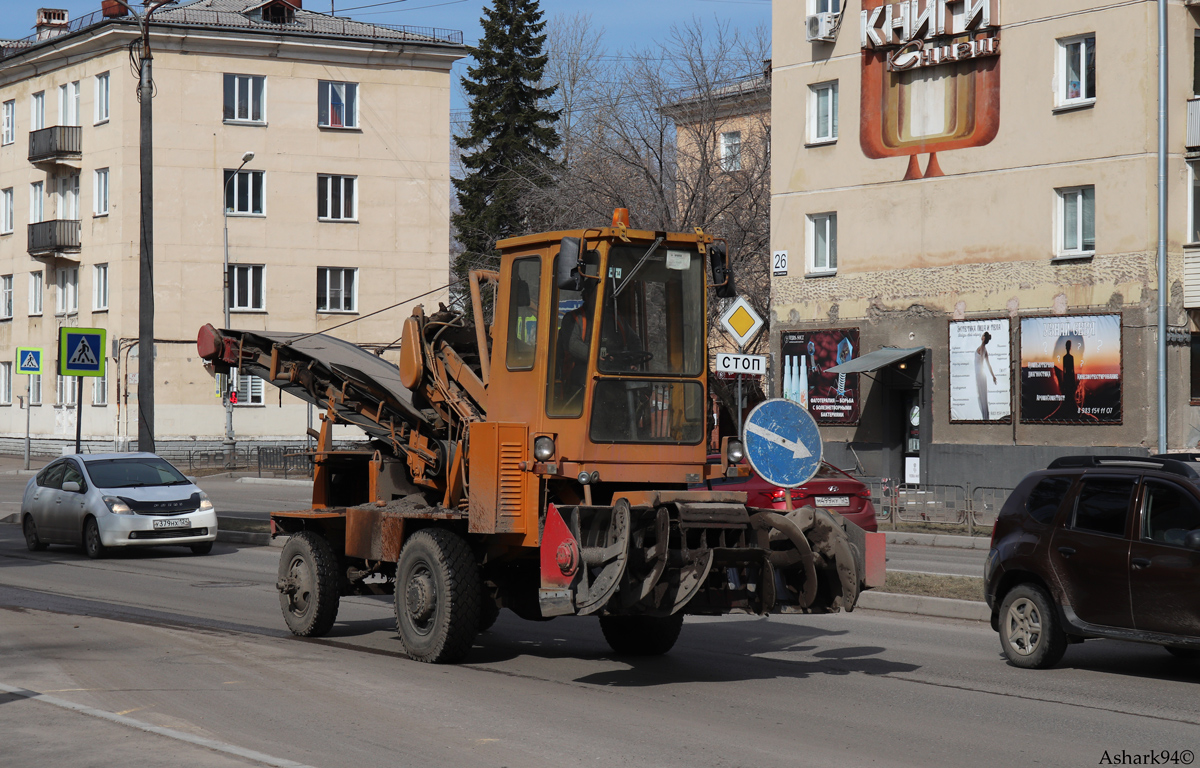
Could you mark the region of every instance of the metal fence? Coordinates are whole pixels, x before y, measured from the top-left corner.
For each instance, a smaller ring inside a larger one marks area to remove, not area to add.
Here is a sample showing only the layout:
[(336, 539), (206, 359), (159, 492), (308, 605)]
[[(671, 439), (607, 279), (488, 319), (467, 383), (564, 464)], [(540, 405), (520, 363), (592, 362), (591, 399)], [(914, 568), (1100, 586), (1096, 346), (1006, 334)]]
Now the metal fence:
[(284, 478), (311, 478), (313, 474), (313, 464), (311, 454), (307, 453), (307, 446), (260, 447), (257, 452), (258, 477), (262, 477), (265, 472), (272, 474), (282, 474)]
[(271, 476), (281, 476), (285, 478), (311, 478), (313, 474), (313, 462), (306, 445), (301, 444), (293, 446), (249, 446), (236, 449), (231, 457), (228, 451), (219, 446), (210, 448), (188, 451), (186, 459), (189, 472), (216, 470), (225, 470), (245, 472), (254, 471), (258, 477)]
[(940, 485), (915, 485), (884, 483), (883, 478), (863, 477), (858, 479), (869, 487), (878, 520), (882, 522), (916, 522), (952, 525), (966, 525), (972, 534), (975, 527), (990, 529), (1012, 489), (1004, 487)]

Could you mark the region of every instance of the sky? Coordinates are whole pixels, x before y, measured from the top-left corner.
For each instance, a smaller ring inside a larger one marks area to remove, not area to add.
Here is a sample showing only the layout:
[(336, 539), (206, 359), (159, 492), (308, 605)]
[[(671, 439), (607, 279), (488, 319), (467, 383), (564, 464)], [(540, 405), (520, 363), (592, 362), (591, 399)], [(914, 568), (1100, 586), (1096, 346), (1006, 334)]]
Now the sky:
[[(609, 46), (622, 49), (649, 47), (668, 33), (672, 25), (693, 18), (728, 21), (733, 27), (749, 31), (760, 26), (769, 27), (771, 16), (771, 0), (607, 0), (600, 4), (593, 0), (542, 0), (542, 10), (547, 19), (556, 15), (591, 14), (594, 25), (605, 30), (605, 39)], [(334, 0), (337, 15), (380, 24), (434, 27), (461, 30), (468, 45), (475, 43), (481, 33), (479, 21), (488, 0)], [(72, 19), (99, 9), (101, 0), (0, 0), (4, 12), (0, 14), (0, 38), (17, 39), (31, 35), (38, 7), (65, 8)], [(303, 0), (306, 11), (330, 12), (330, 0)], [(461, 91), (457, 86), (453, 89), (452, 110), (463, 108)], [(455, 64), (455, 84), (465, 71), (465, 61)]]

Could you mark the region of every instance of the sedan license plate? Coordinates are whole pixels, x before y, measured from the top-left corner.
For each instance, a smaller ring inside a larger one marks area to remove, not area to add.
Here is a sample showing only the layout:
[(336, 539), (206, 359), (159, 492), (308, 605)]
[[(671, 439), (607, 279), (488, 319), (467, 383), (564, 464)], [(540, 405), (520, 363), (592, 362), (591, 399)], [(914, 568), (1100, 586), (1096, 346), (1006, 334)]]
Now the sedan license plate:
[(831, 508), (846, 507), (850, 506), (849, 496), (817, 496), (815, 499), (815, 505), (820, 508)]
[(154, 529), (187, 529), (191, 528), (191, 519), (169, 518), (167, 519), (156, 519), (151, 522)]

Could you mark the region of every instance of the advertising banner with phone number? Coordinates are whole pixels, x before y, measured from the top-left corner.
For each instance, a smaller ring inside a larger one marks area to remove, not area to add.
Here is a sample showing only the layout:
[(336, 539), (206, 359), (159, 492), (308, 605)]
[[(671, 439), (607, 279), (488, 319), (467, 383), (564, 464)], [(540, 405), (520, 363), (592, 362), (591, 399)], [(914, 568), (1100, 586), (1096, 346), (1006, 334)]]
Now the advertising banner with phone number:
[(854, 425), (859, 421), (859, 374), (826, 374), (826, 369), (859, 357), (859, 328), (822, 330), (782, 332), (781, 337), (781, 356), (782, 367), (779, 380), (782, 384), (782, 396), (806, 406), (819, 424), (836, 425)]

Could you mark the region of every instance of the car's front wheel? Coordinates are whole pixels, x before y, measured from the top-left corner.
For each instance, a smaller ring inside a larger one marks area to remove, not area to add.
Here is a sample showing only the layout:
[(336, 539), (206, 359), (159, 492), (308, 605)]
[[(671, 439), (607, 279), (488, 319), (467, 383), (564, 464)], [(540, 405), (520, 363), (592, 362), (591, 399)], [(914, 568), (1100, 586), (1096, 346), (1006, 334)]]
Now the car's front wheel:
[(196, 555), (207, 555), (213, 550), (213, 542), (209, 541), (190, 545), (191, 552)]
[(47, 544), (40, 539), (37, 530), (36, 525), (31, 515), (25, 515), (23, 522), (23, 531), (28, 551), (32, 552), (46, 550)]
[(107, 553), (107, 548), (102, 542), (96, 519), (90, 516), (85, 523), (84, 536), (84, 550), (88, 557), (94, 559), (99, 559), (105, 557)]
[(1045, 590), (1035, 584), (1021, 584), (1008, 592), (1001, 605), (999, 632), (1003, 652), (1013, 665), (1024, 668), (1041, 669), (1052, 667), (1062, 659), (1068, 643), (1066, 634), (1061, 626), (1050, 597)]

